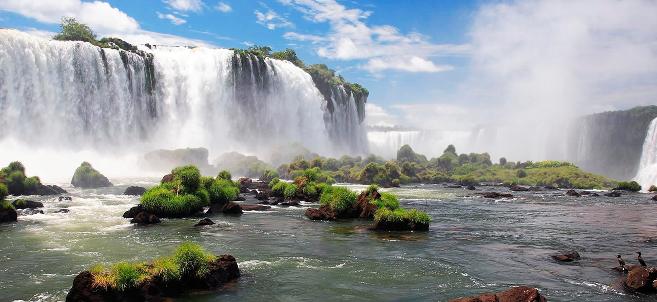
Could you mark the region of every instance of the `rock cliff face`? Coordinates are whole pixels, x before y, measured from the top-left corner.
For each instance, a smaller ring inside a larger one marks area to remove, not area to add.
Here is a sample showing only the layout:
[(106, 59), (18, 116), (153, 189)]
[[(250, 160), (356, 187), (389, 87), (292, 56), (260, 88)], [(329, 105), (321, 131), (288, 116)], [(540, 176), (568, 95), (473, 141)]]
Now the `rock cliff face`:
[(607, 112), (586, 116), (575, 122), (572, 127), (571, 136), (569, 140), (569, 159), (585, 170), (604, 175), (621, 180), (627, 180), (633, 178), (637, 173), (647, 131), (652, 120), (657, 117), (657, 106), (638, 107), (628, 110)]

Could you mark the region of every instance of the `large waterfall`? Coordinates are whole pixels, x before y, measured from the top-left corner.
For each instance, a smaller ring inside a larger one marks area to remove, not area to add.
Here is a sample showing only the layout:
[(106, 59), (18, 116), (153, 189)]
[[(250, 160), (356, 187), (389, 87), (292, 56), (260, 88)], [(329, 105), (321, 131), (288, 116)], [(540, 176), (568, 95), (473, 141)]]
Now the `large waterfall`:
[(657, 185), (657, 117), (650, 124), (644, 143), (639, 167), (639, 171), (635, 179), (647, 190), (652, 185)]
[[(0, 148), (3, 152), (2, 161), (17, 160), (36, 161), (68, 154), (76, 164), (83, 160), (80, 156), (140, 154), (158, 148), (206, 147), (215, 155), (228, 151), (237, 151), (266, 157), (268, 150), (298, 142), (314, 151), (329, 155), (366, 152), (365, 132), (362, 126), (362, 111), (352, 94), (344, 91), (327, 100), (317, 88), (310, 75), (290, 62), (237, 54), (227, 49), (172, 47), (141, 47), (140, 53), (98, 48), (88, 43), (50, 41), (12, 30), (0, 30)], [(51, 158), (47, 161), (67, 160)], [(62, 163), (61, 168), (70, 168)]]

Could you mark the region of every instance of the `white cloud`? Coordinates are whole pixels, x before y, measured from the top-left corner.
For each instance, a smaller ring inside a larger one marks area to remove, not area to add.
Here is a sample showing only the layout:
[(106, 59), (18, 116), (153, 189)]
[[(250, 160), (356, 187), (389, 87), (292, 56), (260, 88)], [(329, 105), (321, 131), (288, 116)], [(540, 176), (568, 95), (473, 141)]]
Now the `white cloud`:
[(305, 18), (313, 22), (330, 24), (330, 32), (325, 36), (310, 35), (292, 32), (286, 33), (284, 37), (291, 40), (308, 41), (317, 45), (317, 54), (330, 59), (351, 60), (368, 60), (362, 67), (371, 72), (379, 72), (387, 70), (393, 70), (411, 72), (439, 72), (453, 69), (449, 66), (435, 63), (432, 58), (440, 56), (465, 54), (468, 50), (468, 45), (436, 44), (430, 42), (428, 37), (417, 33), (402, 34), (396, 27), (388, 25), (371, 26), (365, 23), (371, 12), (358, 9), (351, 9), (333, 0), (279, 0), (283, 4), (291, 6), (303, 13)]
[(264, 26), (270, 30), (274, 30), (278, 28), (293, 27), (293, 24), (284, 17), (281, 16), (273, 10), (268, 8), (266, 12), (262, 12), (259, 10), (255, 10), (256, 20), (257, 23)]
[(171, 21), (172, 24), (177, 25), (181, 25), (186, 23), (187, 22), (186, 20), (175, 16), (176, 15), (170, 14), (163, 14), (159, 12), (156, 12), (159, 19), (165, 19)]
[(384, 127), (392, 127), (398, 125), (400, 125), (398, 117), (394, 116), (388, 112), (382, 107), (370, 102), (365, 104), (365, 109), (366, 115), (365, 123), (367, 126)]
[(226, 13), (230, 12), (232, 11), (232, 7), (228, 4), (222, 1), (219, 1), (215, 7), (215, 9), (221, 12)]
[(194, 12), (199, 12), (203, 10), (204, 4), (202, 0), (165, 0), (164, 2), (171, 8), (174, 10), (178, 11), (187, 12), (189, 11)]

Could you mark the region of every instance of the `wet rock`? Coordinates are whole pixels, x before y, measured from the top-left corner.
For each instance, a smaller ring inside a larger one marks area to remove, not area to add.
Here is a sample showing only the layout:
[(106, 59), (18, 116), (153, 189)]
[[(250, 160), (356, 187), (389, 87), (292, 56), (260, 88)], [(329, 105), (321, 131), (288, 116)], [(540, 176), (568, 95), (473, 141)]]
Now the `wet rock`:
[(597, 193), (594, 192), (589, 195), (592, 197), (597, 197), (601, 196)]
[(657, 186), (655, 185), (651, 185), (649, 189), (648, 188), (648, 192), (657, 192)]
[(160, 218), (153, 214), (149, 213), (145, 211), (141, 211), (132, 218), (130, 222), (131, 223), (143, 225), (150, 224), (156, 224), (161, 222)]
[(656, 195), (651, 198), (653, 201), (657, 201), (657, 195)]
[(257, 204), (258, 205), (250, 204), (241, 204), (240, 206), (243, 211), (265, 211), (271, 209), (271, 207), (270, 206)]
[(264, 191), (257, 191), (255, 198), (262, 201), (265, 201), (269, 199), (270, 197), (270, 192)]
[(17, 217), (18, 215), (15, 209), (11, 208), (0, 208), (0, 223), (4, 223), (15, 222), (17, 221)]
[(13, 205), (15, 209), (33, 209), (43, 207), (43, 203), (29, 200), (17, 199), (12, 202), (12, 206)]
[(446, 188), (462, 188), (462, 186), (460, 185), (453, 184), (451, 185), (445, 185)]
[(546, 302), (547, 300), (544, 296), (540, 295), (540, 294), (536, 288), (532, 288), (525, 286), (520, 286), (518, 287), (514, 287), (508, 290), (497, 293), (489, 293), (476, 296), (469, 297), (450, 300), (450, 302)]
[(355, 209), (358, 216), (358, 218), (372, 219), (374, 218), (374, 214), (378, 208), (378, 207), (371, 202), (381, 197), (380, 192), (375, 191), (370, 194), (367, 194), (367, 191), (363, 191), (358, 196), (356, 205)]
[(58, 199), (58, 201), (72, 201), (72, 197), (68, 196), (59, 196)]
[(213, 225), (215, 224), (212, 220), (208, 218), (204, 218), (194, 225), (195, 226), (202, 226)]
[(43, 210), (34, 208), (26, 208), (24, 209), (16, 211), (21, 215), (28, 216), (26, 215), (44, 214)]
[(576, 251), (568, 251), (560, 254), (554, 255), (551, 256), (551, 258), (557, 261), (562, 262), (571, 262), (576, 260), (580, 260), (581, 258), (578, 252)]
[(527, 187), (516, 185), (514, 185), (509, 188), (511, 191), (520, 192), (528, 191), (531, 190)]
[(58, 186), (54, 185), (46, 185), (38, 184), (33, 193), (35, 193), (32, 195), (38, 195), (42, 196), (51, 195), (65, 194), (68, 192), (67, 191)]
[(415, 223), (409, 220), (393, 221), (381, 220), (379, 221), (375, 221), (373, 229), (381, 231), (429, 231), (429, 223)]
[(54, 212), (55, 213), (68, 213), (71, 211), (68, 209), (60, 209)]
[(622, 194), (620, 192), (614, 191), (610, 191), (612, 192), (605, 193), (604, 196), (609, 197), (620, 197)]
[(253, 181), (251, 180), (253, 179), (249, 178), (243, 177), (244, 178), (239, 178), (238, 182), (239, 184), (240, 192), (243, 193), (248, 193)]
[(651, 275), (647, 269), (643, 267), (635, 267), (630, 270), (628, 274), (624, 283), (627, 288), (631, 291), (647, 292), (652, 290), (652, 284), (655, 279), (651, 280)]
[(145, 211), (143, 207), (140, 204), (129, 209), (128, 211), (124, 212), (123, 216), (121, 217), (126, 218), (134, 218), (138, 213), (143, 212)]
[(476, 187), (473, 185), (469, 185), (465, 188), (468, 190), (476, 190)]
[(113, 185), (106, 177), (96, 170), (87, 162), (83, 162), (76, 170), (70, 183), (75, 187), (84, 188), (92, 188), (109, 187)]
[(300, 202), (297, 200), (283, 200), (278, 203), (279, 206), (283, 206), (287, 207), (292, 206), (300, 206)]
[(565, 194), (568, 196), (575, 197), (581, 197), (581, 194), (576, 191), (571, 189), (572, 190), (568, 190)]
[(337, 216), (335, 212), (328, 206), (322, 206), (319, 208), (308, 208), (305, 213), (305, 216), (309, 218), (311, 220), (336, 220)]
[(229, 202), (225, 204), (222, 209), (222, 213), (232, 215), (240, 215), (243, 213), (242, 209), (240, 205), (234, 202)]
[(146, 188), (138, 186), (130, 186), (128, 187), (127, 187), (123, 194), (126, 195), (138, 196), (142, 196), (146, 191)]
[(157, 278), (146, 280), (137, 285), (136, 287), (124, 290), (94, 286), (94, 276), (88, 271), (84, 271), (78, 274), (74, 279), (73, 284), (66, 297), (67, 302), (87, 301), (91, 302), (110, 301), (119, 301), (123, 302), (132, 301), (167, 301), (172, 300), (166, 298), (176, 297), (188, 292), (214, 290), (218, 289), (223, 285), (240, 277), (240, 272), (236, 259), (230, 255), (221, 255), (213, 262), (208, 266), (208, 273), (199, 278), (196, 274), (183, 274), (180, 280), (164, 280)]
[(508, 193), (490, 192), (485, 192), (480, 194), (485, 198), (497, 199), (502, 198), (511, 198), (515, 197), (513, 195)]
[(536, 191), (541, 191), (544, 190), (540, 187), (536, 186), (531, 186), (530, 188), (529, 186), (529, 191), (538, 192)]

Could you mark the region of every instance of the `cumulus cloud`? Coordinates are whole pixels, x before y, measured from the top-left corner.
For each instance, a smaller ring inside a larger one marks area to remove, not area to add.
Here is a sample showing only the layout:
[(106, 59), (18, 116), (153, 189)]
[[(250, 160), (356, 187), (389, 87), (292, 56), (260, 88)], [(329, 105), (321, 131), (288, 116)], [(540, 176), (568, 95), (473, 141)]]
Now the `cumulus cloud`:
[(255, 10), (256, 22), (261, 25), (264, 26), (270, 30), (274, 30), (278, 28), (293, 27), (293, 24), (284, 17), (279, 15), (278, 13), (268, 7), (265, 13), (259, 10)]
[(159, 12), (157, 12), (157, 15), (159, 19), (164, 19), (169, 20), (172, 24), (177, 25), (181, 25), (186, 23), (186, 20), (178, 17), (172, 14), (163, 14)]
[(220, 1), (220, 3), (219, 1), (215, 7), (215, 9), (221, 12), (226, 13), (230, 12), (232, 11), (232, 7), (228, 4), (224, 2)]
[(164, 2), (172, 9), (177, 11), (188, 12), (199, 12), (203, 10), (204, 4), (202, 0), (165, 0)]
[(399, 121), (398, 117), (391, 114), (382, 107), (370, 102), (371, 103), (366, 103), (365, 108), (366, 114), (365, 125), (373, 127), (393, 127), (399, 125)]
[(279, 0), (285, 5), (290, 6), (303, 13), (304, 17), (312, 22), (329, 24), (330, 30), (326, 36), (321, 36), (292, 32), (285, 33), (284, 37), (291, 40), (308, 41), (317, 45), (317, 54), (325, 58), (344, 60), (368, 60), (362, 67), (372, 72), (380, 72), (386, 70), (393, 70), (409, 72), (438, 72), (450, 70), (450, 66), (434, 63), (435, 57), (451, 55), (461, 55), (467, 53), (468, 45), (444, 44), (434, 44), (425, 36), (418, 33), (401, 33), (396, 27), (388, 25), (380, 25), (372, 26), (365, 23), (372, 12), (347, 7), (333, 0)]

